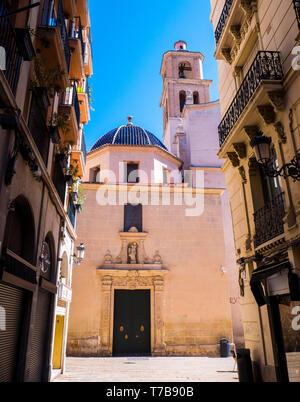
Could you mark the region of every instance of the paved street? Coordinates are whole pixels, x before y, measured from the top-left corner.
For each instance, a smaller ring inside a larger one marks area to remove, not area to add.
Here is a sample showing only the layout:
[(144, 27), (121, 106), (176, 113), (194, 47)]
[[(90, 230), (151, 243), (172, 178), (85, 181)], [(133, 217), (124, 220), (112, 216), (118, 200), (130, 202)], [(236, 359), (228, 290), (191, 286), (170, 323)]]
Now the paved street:
[(65, 374), (58, 377), (54, 382), (238, 382), (238, 373), (232, 372), (234, 367), (234, 360), (231, 358), (181, 357), (129, 357), (127, 358), (67, 358), (67, 368)]

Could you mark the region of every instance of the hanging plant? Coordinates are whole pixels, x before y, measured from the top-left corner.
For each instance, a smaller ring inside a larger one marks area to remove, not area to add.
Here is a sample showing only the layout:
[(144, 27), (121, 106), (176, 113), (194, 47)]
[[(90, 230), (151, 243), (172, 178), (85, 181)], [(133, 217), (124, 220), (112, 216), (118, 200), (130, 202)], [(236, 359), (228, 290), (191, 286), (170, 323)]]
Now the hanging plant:
[(43, 87), (41, 88), (46, 88), (50, 95), (53, 96), (53, 91), (60, 92), (60, 89), (57, 84), (62, 75), (65, 75), (64, 69), (63, 71), (57, 63), (56, 67), (51, 69), (47, 68), (45, 61), (40, 57), (36, 57), (34, 63), (34, 76), (32, 80), (32, 88)]
[(78, 187), (78, 196), (77, 200), (76, 205), (75, 205), (78, 212), (82, 212), (83, 210), (83, 206), (86, 200), (86, 193), (85, 195), (81, 182)]

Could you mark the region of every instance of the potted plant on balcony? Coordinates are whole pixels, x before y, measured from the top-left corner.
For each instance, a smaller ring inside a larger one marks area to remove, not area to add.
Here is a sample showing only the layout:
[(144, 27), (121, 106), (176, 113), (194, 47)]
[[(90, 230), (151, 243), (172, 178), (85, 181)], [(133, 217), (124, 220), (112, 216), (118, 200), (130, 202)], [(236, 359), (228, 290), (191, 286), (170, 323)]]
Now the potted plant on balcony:
[(69, 150), (68, 146), (58, 146), (57, 148), (56, 159), (60, 164), (62, 168), (67, 169), (68, 165), (68, 156)]
[(28, 27), (24, 28), (15, 28), (16, 37), (17, 41), (17, 45), (19, 52), (22, 57), (24, 61), (31, 61), (36, 55), (32, 42), (31, 37), (31, 29)]
[(77, 212), (82, 212), (84, 203), (85, 203), (86, 198), (86, 194), (84, 194), (83, 189), (81, 184), (79, 184), (78, 191), (78, 196), (77, 201), (75, 205)]
[(50, 105), (49, 94), (51, 98), (54, 96), (54, 92), (60, 92), (60, 89), (57, 83), (60, 77), (66, 73), (62, 70), (58, 64), (55, 68), (50, 69), (46, 67), (46, 63), (42, 59), (41, 57), (36, 57), (34, 63), (34, 76), (31, 83), (32, 89), (36, 95), (37, 101), (41, 109), (47, 110)]

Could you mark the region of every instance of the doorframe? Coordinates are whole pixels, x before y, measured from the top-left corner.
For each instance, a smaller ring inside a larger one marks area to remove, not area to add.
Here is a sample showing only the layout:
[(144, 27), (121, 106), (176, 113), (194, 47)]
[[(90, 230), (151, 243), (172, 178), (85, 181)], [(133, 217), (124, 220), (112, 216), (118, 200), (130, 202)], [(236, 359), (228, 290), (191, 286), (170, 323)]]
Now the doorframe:
[(100, 353), (104, 356), (113, 356), (113, 340), (114, 318), (114, 298), (115, 290), (150, 290), (150, 314), (151, 326), (150, 330), (151, 344), (151, 356), (164, 356), (166, 353), (166, 345), (164, 342), (164, 301), (165, 296), (164, 287), (165, 282), (163, 272), (159, 275), (157, 271), (141, 271), (137, 270), (131, 271), (127, 270), (114, 275), (105, 275), (101, 277), (102, 292), (101, 293), (102, 300), (101, 305), (102, 306), (100, 320)]

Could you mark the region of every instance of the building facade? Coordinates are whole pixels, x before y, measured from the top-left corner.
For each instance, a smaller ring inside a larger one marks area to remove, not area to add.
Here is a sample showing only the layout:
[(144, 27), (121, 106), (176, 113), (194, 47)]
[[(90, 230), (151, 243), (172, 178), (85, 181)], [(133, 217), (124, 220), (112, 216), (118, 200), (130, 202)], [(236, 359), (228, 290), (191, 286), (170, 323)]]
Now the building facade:
[(70, 300), (72, 269), (76, 233), (75, 229), (77, 209), (76, 204), (81, 204), (79, 183), (85, 172), (85, 146), (83, 128), (89, 119), (89, 98), (87, 79), (92, 73), (92, 66), (88, 4), (87, 0), (46, 0), (28, 7), (28, 1), (9, 0), (0, 2), (0, 45), (1, 53), (0, 90), (0, 254), (1, 261), (0, 276), (0, 382), (31, 382), (50, 381), (52, 368), (63, 369), (68, 317), (68, 305)]
[[(117, 356), (121, 355), (184, 356), (220, 356), (220, 338), (243, 342), (238, 304), (230, 306), (230, 299), (238, 296), (238, 288), (228, 290), (228, 277), (234, 274), (233, 246), (230, 213), (224, 194), (226, 190), (220, 162), (216, 156), (217, 143), (218, 104), (209, 100), (209, 82), (201, 76), (203, 55), (180, 50), (178, 46), (187, 44), (178, 42), (174, 51), (167, 52), (164, 56), (161, 71), (164, 82), (162, 101), (164, 120), (164, 135), (163, 144), (153, 133), (133, 124), (130, 116), (128, 123), (101, 136), (87, 155), (87, 170), (83, 186), (87, 197), (84, 209), (78, 220), (78, 243), (84, 239), (87, 249), (86, 259), (73, 276), (73, 298), (71, 306), (67, 354), (74, 356)], [(194, 99), (182, 96), (187, 89), (199, 93)], [(190, 79), (180, 76), (182, 63), (191, 75)], [(204, 137), (212, 138), (208, 143)]]
[[(300, 364), (299, 287), (300, 253), (299, 236), (299, 202), (300, 198), (299, 175), (299, 132), (300, 110), (299, 96), (300, 80), (298, 64), (300, 15), (299, 0), (279, 0), (211, 0), (211, 20), (214, 28), (216, 45), (215, 56), (218, 62), (220, 102), (222, 119), (219, 128), (219, 157), (227, 160), (223, 167), (230, 196), (236, 255), (242, 304), (244, 330), (246, 346), (251, 352), (256, 381), (299, 381)], [(261, 146), (265, 146), (270, 155), (266, 158), (257, 152), (262, 150)]]

